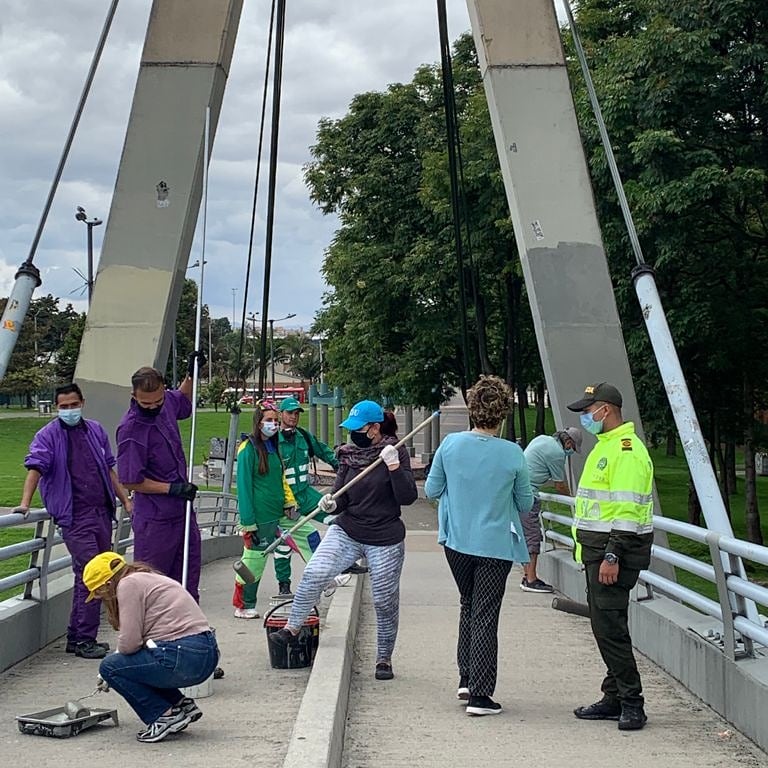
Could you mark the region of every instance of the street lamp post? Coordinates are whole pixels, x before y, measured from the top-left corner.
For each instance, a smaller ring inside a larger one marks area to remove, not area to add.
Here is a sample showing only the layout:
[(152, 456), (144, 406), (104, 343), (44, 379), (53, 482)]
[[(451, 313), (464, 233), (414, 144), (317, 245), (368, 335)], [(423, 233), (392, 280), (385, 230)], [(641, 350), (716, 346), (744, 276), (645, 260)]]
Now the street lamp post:
[(256, 391), (256, 378), (258, 365), (257, 364), (256, 330), (256, 319), (260, 312), (250, 312), (247, 318), (253, 322), (253, 353), (254, 387), (253, 394), (255, 399)]
[(235, 300), (235, 296), (238, 289), (234, 287), (230, 290), (232, 290), (233, 311), (232, 316), (232, 330), (234, 331), (235, 327), (236, 309)]
[(281, 318), (273, 319), (268, 320), (270, 328), (270, 348), (271, 370), (271, 380), (272, 398), (275, 399), (275, 361), (274, 338), (273, 331), (275, 322), (291, 319), (297, 315), (295, 313), (291, 313)]
[(94, 281), (93, 274), (93, 228), (103, 223), (101, 219), (95, 218), (89, 220), (84, 207), (78, 206), (75, 216), (76, 220), (81, 221), (87, 225), (87, 277), (88, 303), (90, 307), (92, 297)]

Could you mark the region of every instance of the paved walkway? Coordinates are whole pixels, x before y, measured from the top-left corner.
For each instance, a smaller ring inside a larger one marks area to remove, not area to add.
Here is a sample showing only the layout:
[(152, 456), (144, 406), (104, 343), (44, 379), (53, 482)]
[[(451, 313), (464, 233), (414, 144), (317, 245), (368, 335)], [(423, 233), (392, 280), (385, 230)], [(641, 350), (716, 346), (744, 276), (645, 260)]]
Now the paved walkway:
[[(94, 708), (117, 708), (121, 727), (102, 724), (66, 740), (25, 735), (18, 732), (14, 716), (62, 706), (67, 701), (93, 692), (99, 663), (65, 654), (63, 639), (0, 675), (0, 754), (3, 766), (56, 765), (66, 768), (81, 768), (107, 754), (110, 765), (133, 765), (146, 758), (154, 768), (202, 767), (253, 768), (280, 766), (310, 670), (273, 670), (270, 666), (262, 620), (237, 620), (232, 617), (231, 600), (233, 577), (230, 558), (204, 567), (200, 603), (217, 632), (226, 678), (214, 682), (214, 696), (198, 700), (205, 717), (182, 733), (156, 745), (139, 745), (134, 738), (141, 721), (116, 693), (101, 694), (83, 703)], [(268, 565), (260, 591), (258, 607), (262, 614), (276, 590), (272, 565)], [(115, 635), (103, 619), (101, 638), (114, 644)], [(294, 576), (298, 578), (301, 566), (294, 566)]]
[[(618, 765), (622, 768), (768, 768), (768, 756), (655, 666), (642, 660), (650, 722), (643, 732), (623, 734), (613, 722), (584, 723), (573, 718), (572, 707), (596, 700), (602, 670), (587, 620), (550, 610), (551, 597), (520, 592), (518, 570), (511, 574), (501, 624), (501, 665), (496, 697), (506, 708), (498, 717), (469, 718), (456, 699), (455, 651), (458, 597), (434, 531), (435, 513), (430, 504), (421, 501), (408, 510), (407, 558), (402, 584), (401, 632), (394, 659), (395, 680), (381, 683), (373, 679), (375, 627), (368, 586), (364, 584), (361, 620), (355, 649), (343, 761), (344, 768), (391, 768), (529, 765), (533, 768), (589, 768)], [(201, 767), (253, 768), (282, 766), (310, 670), (274, 670), (270, 668), (262, 622), (233, 620), (230, 605), (232, 578), (230, 558), (205, 567), (201, 603), (217, 631), (226, 677), (214, 683), (214, 695), (199, 702), (206, 715), (199, 723), (157, 745), (139, 745), (134, 738), (140, 722), (119, 696), (110, 693), (85, 702), (95, 707), (119, 709), (121, 728), (100, 725), (74, 738), (61, 740), (19, 734), (13, 716), (55, 707), (92, 691), (98, 663), (67, 656), (60, 640), (0, 676), (0, 749), (3, 765), (24, 766), (36, 763), (78, 768), (104, 754), (115, 764), (130, 765), (143, 759), (156, 768)], [(276, 588), (272, 567), (267, 568), (258, 607), (264, 609)], [(334, 707), (334, 701), (322, 699), (309, 715), (313, 723)], [(321, 680), (329, 674), (318, 664), (311, 674)], [(114, 634), (105, 631), (103, 639), (114, 640)]]
[(455, 697), (457, 682), (455, 651), (459, 598), (434, 532), (409, 532), (402, 588), (401, 630), (393, 661), (396, 678), (390, 682), (378, 682), (373, 677), (375, 657), (375, 620), (369, 594), (366, 588), (354, 660), (343, 764), (346, 768), (390, 768), (529, 765), (535, 768), (594, 768), (599, 765), (626, 768), (723, 768), (768, 766), (767, 756), (676, 682), (643, 659), (641, 663), (650, 721), (642, 732), (620, 733), (615, 722), (581, 722), (572, 715), (573, 707), (597, 700), (603, 671), (587, 620), (551, 610), (551, 597), (520, 592), (518, 585), (522, 574), (514, 568), (509, 580), (500, 629), (500, 674), (495, 698), (505, 706), (500, 716), (477, 718), (468, 716)]

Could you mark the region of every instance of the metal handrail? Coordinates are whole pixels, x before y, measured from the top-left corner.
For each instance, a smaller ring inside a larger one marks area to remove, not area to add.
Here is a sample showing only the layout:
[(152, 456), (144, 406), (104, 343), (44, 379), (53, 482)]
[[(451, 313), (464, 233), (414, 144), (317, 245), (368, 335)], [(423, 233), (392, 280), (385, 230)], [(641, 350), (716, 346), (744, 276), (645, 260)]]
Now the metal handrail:
[[(650, 570), (640, 572), (640, 581), (669, 597), (680, 601), (723, 624), (725, 636), (723, 646), (724, 652), (734, 659), (752, 655), (752, 641), (768, 647), (768, 628), (748, 618), (745, 606), (745, 600), (768, 606), (768, 588), (753, 583), (738, 575), (736, 564), (738, 557), (768, 566), (768, 547), (727, 536), (683, 522), (655, 515), (652, 521), (655, 528), (710, 547), (711, 564), (654, 543), (651, 554), (654, 559), (684, 570), (715, 585), (718, 591), (718, 601), (713, 600)], [(573, 549), (573, 538), (545, 526), (544, 535), (548, 541)], [(572, 510), (575, 502), (573, 497), (556, 494), (540, 493), (540, 501), (567, 507)], [(571, 527), (574, 518), (542, 507), (542, 520)], [(737, 645), (741, 643), (747, 652), (737, 653)], [(734, 563), (729, 572), (724, 563)]]
[[(47, 599), (49, 575), (71, 568), (71, 556), (67, 554), (54, 560), (50, 558), (52, 547), (63, 544), (63, 540), (54, 521), (44, 508), (32, 510), (26, 517), (18, 512), (0, 516), (0, 530), (34, 524), (36, 528), (35, 535), (29, 540), (0, 547), (0, 562), (23, 555), (30, 555), (29, 565), (19, 572), (0, 578), (0, 592), (24, 586), (24, 598), (31, 598), (33, 584), (38, 583), (40, 600)], [(197, 494), (195, 505), (198, 518), (198, 525), (207, 537), (230, 535), (235, 531), (238, 520), (236, 495), (215, 491), (202, 491)], [(127, 535), (123, 535), (126, 521), (123, 508), (118, 506), (115, 530), (117, 538), (113, 545), (116, 551), (125, 552), (133, 545), (132, 529), (127, 528)]]

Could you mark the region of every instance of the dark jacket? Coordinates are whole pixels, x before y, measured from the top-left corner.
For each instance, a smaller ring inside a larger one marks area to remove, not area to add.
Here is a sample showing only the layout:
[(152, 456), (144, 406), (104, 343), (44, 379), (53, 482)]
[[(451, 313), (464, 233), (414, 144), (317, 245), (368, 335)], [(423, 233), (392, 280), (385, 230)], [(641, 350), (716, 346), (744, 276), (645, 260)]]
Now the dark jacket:
[[(407, 450), (401, 446), (398, 450), (400, 461), (400, 467), (392, 472), (382, 463), (348, 491), (337, 499), (337, 513), (342, 513), (336, 522), (350, 537), (362, 544), (386, 546), (400, 543), (405, 537), (405, 527), (401, 519), (401, 505), (410, 505), (416, 500), (418, 494)], [(354, 453), (354, 446), (345, 446), (339, 453), (340, 464), (333, 490), (337, 490), (363, 471), (365, 467), (352, 467), (346, 460), (349, 453)]]

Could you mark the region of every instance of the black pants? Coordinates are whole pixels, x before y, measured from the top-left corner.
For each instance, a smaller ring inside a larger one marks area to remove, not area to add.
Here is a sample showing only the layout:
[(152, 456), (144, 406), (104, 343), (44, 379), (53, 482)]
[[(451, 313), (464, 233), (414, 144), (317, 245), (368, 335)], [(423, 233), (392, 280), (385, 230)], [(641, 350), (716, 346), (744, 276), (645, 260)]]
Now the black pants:
[(507, 579), (512, 565), (511, 561), (463, 554), (445, 547), (446, 558), (460, 593), (461, 602), (457, 656), (460, 677), (467, 678), (471, 696), (490, 696), (494, 693), (497, 675), (498, 647), (498, 621)]
[(587, 583), (587, 592), (592, 630), (600, 652), (607, 669), (601, 688), (606, 698), (641, 707), (644, 703), (641, 681), (634, 655), (628, 625), (628, 614), (629, 594), (639, 578), (639, 571), (620, 566), (618, 580), (614, 585), (599, 584), (598, 578), (600, 561), (585, 564)]

